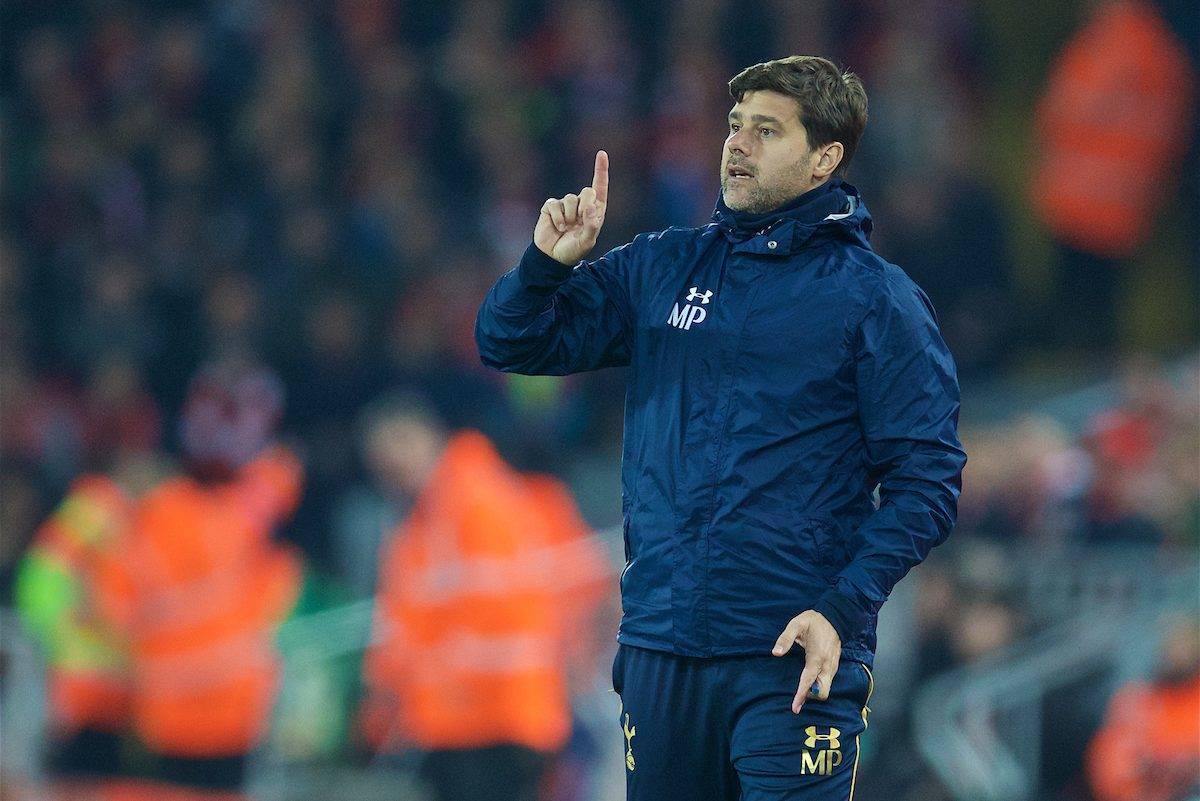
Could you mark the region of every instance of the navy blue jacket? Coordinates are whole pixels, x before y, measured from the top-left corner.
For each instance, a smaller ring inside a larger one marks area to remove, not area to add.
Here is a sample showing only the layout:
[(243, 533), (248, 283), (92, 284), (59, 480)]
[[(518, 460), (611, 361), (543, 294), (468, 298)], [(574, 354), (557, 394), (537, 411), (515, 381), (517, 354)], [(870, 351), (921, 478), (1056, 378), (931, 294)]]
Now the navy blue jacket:
[(870, 217), (855, 188), (835, 178), (772, 214), (755, 219), (733, 214), (721, 203), (710, 225), (645, 234), (595, 260), (566, 268), (531, 245), (518, 266), (499, 278), (479, 309), (475, 333), (483, 364), (508, 372), (558, 375), (628, 364), (622, 480), (626, 566), (621, 578), (623, 616), (618, 638), (621, 643), (695, 656), (768, 653), (789, 619), (809, 608), (822, 612), (841, 636), (844, 657), (872, 664), (877, 614), (896, 582), (947, 537), (954, 522), (965, 457), (956, 432), (960, 396), (954, 367), (927, 296), (900, 270), (869, 249)]

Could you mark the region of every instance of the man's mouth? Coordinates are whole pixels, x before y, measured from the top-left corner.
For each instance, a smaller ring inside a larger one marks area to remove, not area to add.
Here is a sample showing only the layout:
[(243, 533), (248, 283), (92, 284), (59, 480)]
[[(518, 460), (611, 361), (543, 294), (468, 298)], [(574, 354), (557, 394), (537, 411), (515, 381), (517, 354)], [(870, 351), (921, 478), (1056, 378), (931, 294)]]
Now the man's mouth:
[(731, 165), (727, 167), (727, 176), (732, 179), (736, 179), (740, 178), (747, 179), (753, 177), (753, 174), (747, 169), (743, 167)]

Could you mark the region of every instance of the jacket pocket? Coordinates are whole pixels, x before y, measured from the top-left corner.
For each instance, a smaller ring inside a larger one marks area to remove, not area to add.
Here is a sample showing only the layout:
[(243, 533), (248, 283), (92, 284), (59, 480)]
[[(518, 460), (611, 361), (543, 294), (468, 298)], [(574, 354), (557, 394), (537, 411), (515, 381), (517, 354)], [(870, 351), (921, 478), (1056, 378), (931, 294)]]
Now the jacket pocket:
[(805, 521), (805, 534), (809, 539), (815, 565), (827, 580), (832, 581), (836, 574), (849, 563), (847, 544), (840, 526), (831, 518), (815, 518)]
[(844, 658), (840, 662), (838, 670), (834, 677), (830, 701), (836, 696), (839, 701), (848, 702), (855, 708), (856, 714), (863, 716), (873, 691), (873, 679), (868, 668), (862, 663), (856, 660)]

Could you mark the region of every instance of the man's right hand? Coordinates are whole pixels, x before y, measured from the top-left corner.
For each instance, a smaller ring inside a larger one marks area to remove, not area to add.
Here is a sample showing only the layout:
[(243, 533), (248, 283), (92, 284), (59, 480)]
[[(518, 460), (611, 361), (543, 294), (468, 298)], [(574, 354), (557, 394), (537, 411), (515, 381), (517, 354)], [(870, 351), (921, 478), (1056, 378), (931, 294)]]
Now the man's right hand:
[(595, 245), (604, 220), (608, 194), (608, 154), (602, 150), (597, 152), (592, 185), (582, 189), (579, 194), (569, 194), (560, 199), (550, 198), (543, 204), (533, 237), (534, 244), (544, 253), (567, 266), (575, 266)]

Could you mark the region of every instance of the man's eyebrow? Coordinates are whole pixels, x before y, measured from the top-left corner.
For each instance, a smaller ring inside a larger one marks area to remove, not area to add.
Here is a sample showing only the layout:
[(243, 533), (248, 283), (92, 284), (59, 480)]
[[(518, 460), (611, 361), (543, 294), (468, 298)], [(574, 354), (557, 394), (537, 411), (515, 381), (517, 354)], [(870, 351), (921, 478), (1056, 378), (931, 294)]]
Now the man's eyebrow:
[[(750, 120), (756, 124), (767, 123), (782, 126), (782, 122), (778, 119), (774, 117), (765, 115), (755, 114), (750, 116)], [(731, 111), (727, 117), (731, 120), (741, 120), (741, 112)]]

